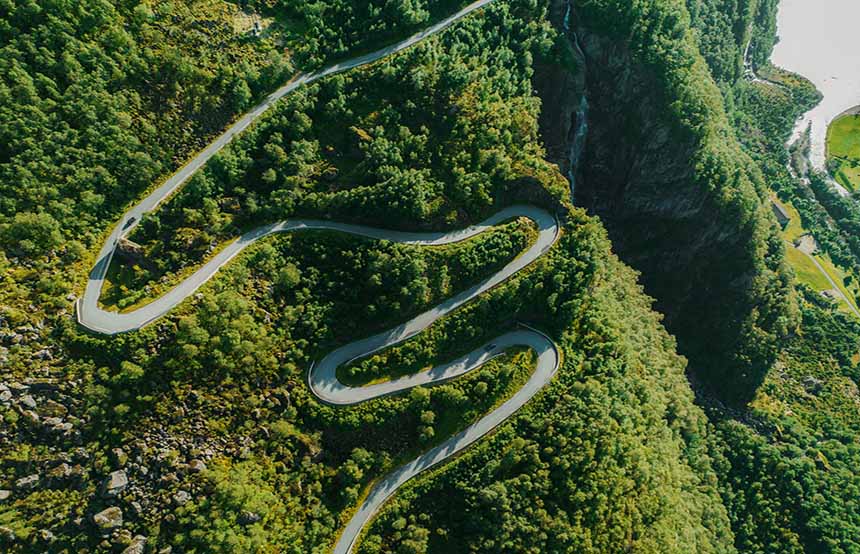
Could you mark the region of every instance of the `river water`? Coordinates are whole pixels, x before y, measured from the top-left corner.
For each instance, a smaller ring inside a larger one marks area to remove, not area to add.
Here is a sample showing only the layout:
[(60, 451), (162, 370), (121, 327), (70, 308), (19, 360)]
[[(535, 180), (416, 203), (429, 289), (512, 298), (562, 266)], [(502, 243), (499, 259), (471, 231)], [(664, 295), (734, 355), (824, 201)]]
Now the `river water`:
[(830, 122), (843, 112), (860, 104), (860, 54), (857, 40), (860, 35), (860, 0), (780, 0), (778, 19), (778, 34), (780, 39), (772, 55), (772, 62), (778, 66), (808, 78), (823, 94), (823, 101), (803, 117), (798, 123), (792, 140), (796, 139), (811, 123), (811, 142), (810, 161), (815, 168), (823, 169), (825, 165), (826, 130)]

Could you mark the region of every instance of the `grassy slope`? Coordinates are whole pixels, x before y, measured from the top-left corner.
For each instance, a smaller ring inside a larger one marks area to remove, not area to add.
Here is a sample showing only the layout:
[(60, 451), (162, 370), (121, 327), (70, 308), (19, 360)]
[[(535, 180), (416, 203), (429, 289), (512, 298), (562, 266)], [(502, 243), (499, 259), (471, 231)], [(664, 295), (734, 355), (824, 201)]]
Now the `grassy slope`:
[[(829, 280), (810, 259), (807, 255), (793, 247), (795, 241), (809, 232), (803, 227), (800, 215), (790, 202), (784, 202), (774, 198), (773, 200), (783, 206), (790, 217), (790, 221), (782, 232), (782, 236), (788, 244), (786, 248), (786, 260), (795, 272), (795, 276), (800, 282), (818, 292), (829, 290), (833, 288)], [(845, 281), (847, 276), (852, 274), (835, 265), (825, 252), (814, 255), (817, 260), (846, 297), (856, 306), (856, 298), (858, 294), (858, 282), (852, 277), (848, 286)], [(841, 301), (839, 308), (847, 314), (854, 314)]]
[(828, 162), (836, 167), (833, 172), (836, 179), (849, 190), (854, 191), (860, 187), (860, 115), (849, 115), (837, 119), (830, 124), (827, 134), (827, 154)]

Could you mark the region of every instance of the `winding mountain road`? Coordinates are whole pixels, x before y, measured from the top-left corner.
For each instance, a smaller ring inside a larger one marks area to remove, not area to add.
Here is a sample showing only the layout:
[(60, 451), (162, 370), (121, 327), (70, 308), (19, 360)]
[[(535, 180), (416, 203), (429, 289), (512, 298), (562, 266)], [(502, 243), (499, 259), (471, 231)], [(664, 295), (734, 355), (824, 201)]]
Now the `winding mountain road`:
[(298, 87), (326, 76), (367, 64), (402, 50), (440, 31), (456, 21), (493, 0), (480, 0), (405, 40), (378, 51), (336, 64), (318, 72), (302, 75), (279, 89), (241, 118), (182, 168), (125, 213), (108, 237), (100, 251), (84, 292), (77, 305), (77, 318), (82, 326), (101, 334), (116, 334), (140, 329), (169, 312), (216, 274), (219, 269), (250, 245), (270, 234), (308, 230), (331, 230), (381, 240), (425, 246), (443, 245), (469, 239), (507, 220), (519, 217), (529, 218), (538, 228), (538, 238), (529, 248), (492, 276), (394, 328), (340, 347), (326, 355), (308, 374), (308, 386), (321, 401), (335, 405), (351, 405), (423, 385), (435, 384), (468, 373), (513, 347), (526, 346), (537, 354), (537, 366), (525, 385), (502, 404), (473, 424), (375, 483), (342, 532), (334, 548), (335, 554), (349, 554), (365, 525), (396, 490), (415, 475), (453, 456), (484, 436), (519, 409), (551, 380), (560, 365), (560, 354), (552, 340), (539, 331), (526, 327), (505, 333), (458, 359), (419, 373), (381, 383), (360, 387), (346, 386), (337, 379), (336, 368), (348, 362), (402, 342), (424, 330), (434, 322), (524, 269), (548, 251), (559, 238), (560, 228), (556, 218), (541, 208), (519, 204), (503, 209), (479, 224), (461, 230), (448, 232), (404, 232), (315, 219), (294, 219), (259, 227), (240, 236), (173, 289), (152, 302), (128, 313), (111, 312), (100, 308), (98, 301), (117, 242), (138, 224), (143, 214), (156, 208), (214, 155), (270, 108), (273, 103)]
[[(540, 332), (525, 327), (521, 330), (509, 332), (493, 340), (494, 347), (488, 352), (486, 347), (479, 348), (447, 366), (462, 366), (457, 375), (478, 367), (502, 351), (515, 346), (528, 346), (537, 353), (537, 366), (527, 383), (503, 404), (473, 424), (417, 458), (387, 475), (375, 484), (346, 526), (334, 548), (334, 554), (349, 554), (364, 527), (385, 502), (404, 483), (421, 472), (455, 455), (487, 434), (518, 410), (551, 381), (560, 364), (559, 352), (553, 341)], [(428, 371), (438, 375), (437, 379), (448, 379), (447, 375), (439, 374), (445, 366), (441, 366)]]
[[(79, 315), (82, 311), (89, 315), (97, 305), (97, 300), (118, 240), (132, 231), (139, 223), (142, 215), (155, 209), (184, 183), (210, 159), (266, 112), (280, 99), (302, 86), (310, 84), (322, 78), (372, 63), (401, 51), (433, 35), (437, 34), (459, 20), (495, 0), (477, 0), (451, 15), (399, 42), (370, 53), (337, 63), (317, 71), (300, 75), (278, 89), (241, 117), (194, 157), (138, 203), (127, 210), (108, 237), (99, 253), (84, 295), (84, 305), (79, 305)], [(132, 329), (101, 327), (98, 321), (93, 321), (94, 326), (90, 327), (84, 319), (81, 324), (101, 333), (114, 333)], [(95, 301), (94, 306), (85, 303)]]

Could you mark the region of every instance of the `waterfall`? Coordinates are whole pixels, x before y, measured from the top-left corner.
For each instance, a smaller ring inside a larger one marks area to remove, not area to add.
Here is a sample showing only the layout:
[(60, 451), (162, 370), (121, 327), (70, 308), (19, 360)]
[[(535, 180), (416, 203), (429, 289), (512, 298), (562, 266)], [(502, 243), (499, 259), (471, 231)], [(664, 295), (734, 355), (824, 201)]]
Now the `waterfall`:
[[(575, 173), (582, 153), (584, 149), (588, 128), (588, 113), (589, 105), (585, 94), (583, 93), (580, 104), (575, 113), (575, 127), (568, 134), (569, 151), (568, 156), (569, 167), (567, 173), (567, 177), (570, 183), (571, 202), (574, 200), (575, 188)], [(571, 32), (570, 21), (572, 10), (571, 0), (567, 0), (565, 12), (563, 18), (563, 28), (571, 41), (582, 63), (585, 64), (585, 56), (575, 32)]]
[(570, 182), (571, 200), (575, 199), (575, 172), (578, 166), (580, 158), (585, 146), (588, 128), (588, 112), (589, 106), (586, 95), (582, 94), (580, 105), (576, 112), (576, 127), (574, 131), (572, 140), (570, 142), (569, 159), (568, 178)]
[(571, 12), (571, 1), (569, 0), (566, 3), (566, 10), (564, 16), (563, 23), (563, 27), (565, 31), (569, 31), (569, 20)]
[[(583, 92), (580, 103), (575, 115), (576, 119), (572, 137), (570, 141), (569, 158), (569, 166), (567, 174), (570, 184), (571, 201), (575, 200), (575, 190), (576, 180), (575, 173), (585, 146), (588, 129), (588, 116), (589, 104), (584, 90)], [(586, 57), (582, 48), (578, 37), (576, 33), (571, 33), (571, 39), (582, 63), (585, 64)], [(564, 28), (569, 31), (569, 18), (571, 11), (571, 5), (570, 0), (567, 1), (567, 9), (564, 20)]]

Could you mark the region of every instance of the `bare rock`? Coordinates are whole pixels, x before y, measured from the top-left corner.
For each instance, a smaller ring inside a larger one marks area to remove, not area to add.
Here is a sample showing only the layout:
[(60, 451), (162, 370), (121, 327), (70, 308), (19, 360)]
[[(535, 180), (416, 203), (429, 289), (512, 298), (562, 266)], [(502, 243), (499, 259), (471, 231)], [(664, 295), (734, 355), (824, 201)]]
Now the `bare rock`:
[(26, 394), (19, 399), (19, 403), (27, 408), (31, 409), (36, 409), (37, 405), (35, 400), (32, 395)]
[(13, 530), (8, 527), (4, 526), (0, 526), (0, 539), (4, 539), (8, 542), (16, 542), (16, 536)]
[(116, 528), (110, 535), (110, 541), (114, 546), (119, 547), (125, 547), (131, 544), (133, 540), (132, 534), (130, 530), (123, 528)]
[(110, 473), (102, 485), (102, 495), (105, 497), (115, 497), (122, 493), (128, 485), (128, 478), (126, 472), (123, 470), (117, 470)]
[(138, 263), (143, 262), (145, 255), (145, 249), (140, 245), (122, 236), (117, 243), (117, 253), (126, 259)]
[(259, 514), (247, 510), (243, 510), (239, 515), (238, 522), (243, 525), (248, 525), (259, 522), (262, 518)]
[[(31, 391), (44, 392), (54, 392), (58, 391), (60, 387), (56, 379), (44, 378), (45, 377), (39, 378), (32, 377), (25, 379), (25, 383)], [(42, 368), (42, 373), (49, 373), (49, 368)]]
[(100, 530), (104, 532), (109, 532), (122, 526), (123, 522), (123, 515), (122, 510), (118, 507), (112, 506), (98, 513), (93, 516), (93, 521)]
[(68, 408), (64, 405), (52, 399), (49, 399), (45, 401), (44, 410), (51, 415), (59, 417), (67, 416), (68, 412)]
[(63, 462), (58, 465), (52, 469), (48, 472), (49, 477), (59, 479), (64, 479), (70, 476), (72, 472), (72, 468), (67, 463)]
[(803, 379), (803, 385), (806, 390), (812, 394), (818, 394), (822, 390), (824, 385), (823, 381), (813, 376), (809, 375)]
[(15, 482), (15, 490), (31, 490), (37, 486), (41, 479), (40, 474), (33, 474), (28, 476), (20, 478)]
[(191, 499), (191, 495), (187, 491), (183, 490), (180, 490), (174, 494), (172, 498), (174, 503), (178, 506), (184, 505), (186, 503)]
[(141, 517), (143, 514), (143, 508), (140, 502), (135, 501), (131, 501), (130, 505), (136, 517)]
[(146, 546), (146, 537), (140, 535), (136, 535), (133, 539), (130, 545), (123, 550), (121, 554), (145, 554)]
[(72, 453), (75, 460), (82, 463), (90, 461), (90, 455), (85, 448), (81, 447), (76, 447)]
[(205, 471), (207, 468), (205, 462), (199, 459), (194, 459), (189, 462), (188, 467), (189, 471), (193, 473), (199, 473)]
[(64, 435), (70, 433), (73, 429), (73, 424), (70, 422), (61, 422), (57, 424), (50, 427), (51, 432)]
[(12, 494), (12, 491), (4, 489), (0, 489), (0, 501), (4, 501), (10, 498)]

